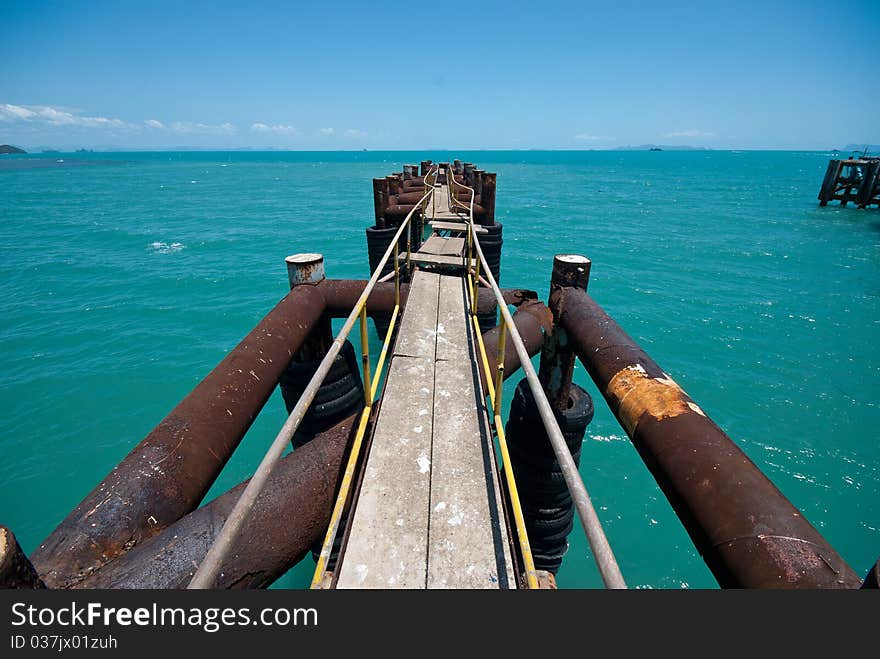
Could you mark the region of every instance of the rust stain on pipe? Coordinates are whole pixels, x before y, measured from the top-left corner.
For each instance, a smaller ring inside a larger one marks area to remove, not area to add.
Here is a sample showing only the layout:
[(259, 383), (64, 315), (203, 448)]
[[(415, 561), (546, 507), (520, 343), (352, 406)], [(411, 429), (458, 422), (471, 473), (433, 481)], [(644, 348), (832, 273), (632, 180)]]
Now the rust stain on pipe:
[[(269, 585), (307, 554), (314, 542), (322, 538), (328, 524), (343, 463), (358, 415), (341, 422), (283, 458), (274, 469), (265, 489), (257, 501), (217, 578), (216, 588), (262, 588)], [(133, 550), (109, 564), (89, 578), (76, 584), (76, 588), (137, 588), (162, 589), (186, 587), (246, 485), (246, 481), (189, 514)]]
[(566, 287), (552, 294), (550, 307), (561, 303), (563, 310), (560, 321), (574, 349), (655, 478), (707, 564), (722, 587), (791, 588), (857, 588), (862, 581), (813, 526), (743, 452), (619, 326), (586, 292)]
[(701, 409), (693, 402), (674, 380), (665, 374), (661, 377), (649, 377), (640, 363), (623, 368), (611, 378), (606, 390), (607, 395), (616, 397), (618, 406), (618, 418), (630, 436), (638, 425), (640, 419), (645, 413), (658, 420), (686, 414), (690, 411), (706, 416)]
[(30, 557), (49, 588), (67, 588), (154, 535), (196, 508), (274, 389), (281, 373), (321, 316), (325, 302), (316, 285), (303, 285), (295, 288), (165, 417), (59, 525)]

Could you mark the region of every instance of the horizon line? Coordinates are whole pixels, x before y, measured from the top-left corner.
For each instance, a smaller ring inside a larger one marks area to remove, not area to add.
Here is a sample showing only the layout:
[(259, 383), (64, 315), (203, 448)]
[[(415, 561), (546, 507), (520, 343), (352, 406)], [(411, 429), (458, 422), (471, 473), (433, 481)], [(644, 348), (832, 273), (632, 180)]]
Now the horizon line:
[[(57, 148), (44, 145), (27, 147), (32, 151), (14, 144), (5, 143), (1, 146), (10, 146), (26, 150), (25, 155), (36, 155), (48, 153), (79, 153), (150, 152), (154, 153), (173, 152), (283, 152), (333, 153), (394, 152), (418, 153), (423, 152), (584, 152), (606, 152), (647, 150), (651, 148), (659, 148), (665, 151), (694, 151), (698, 152), (713, 151), (793, 151), (816, 152), (841, 152), (863, 150), (873, 151), (880, 149), (880, 145), (866, 144), (857, 146), (849, 145), (843, 148), (740, 147), (700, 147), (685, 145), (644, 144), (602, 148), (546, 147), (476, 147), (366, 148), (328, 149), (313, 148), (258, 146), (231, 147), (215, 146), (189, 146), (185, 145), (153, 147), (81, 147), (75, 148), (61, 147)], [(23, 155), (21, 154), (0, 154), (1, 155)]]

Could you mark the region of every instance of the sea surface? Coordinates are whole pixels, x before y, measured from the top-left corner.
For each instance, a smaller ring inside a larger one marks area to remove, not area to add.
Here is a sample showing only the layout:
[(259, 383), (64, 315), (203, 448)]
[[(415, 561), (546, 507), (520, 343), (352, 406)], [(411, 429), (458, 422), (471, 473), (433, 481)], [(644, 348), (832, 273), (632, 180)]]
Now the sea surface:
[[(439, 161), (457, 157), (498, 173), (497, 219), (505, 224), (501, 285), (532, 288), (546, 299), (553, 254), (578, 252), (593, 259), (590, 291), (597, 300), (748, 454), (862, 576), (880, 555), (880, 407), (880, 211), (818, 206), (816, 197), (830, 154), (818, 152), (490, 152), (228, 152), (57, 154), (0, 157), (0, 448), (0, 522), (12, 528), (28, 553), (268, 311), (287, 290), (284, 256), (298, 252), (322, 252), (330, 278), (368, 277), (364, 229), (372, 220), (371, 179), (427, 157)], [(713, 588), (714, 580), (640, 458), (579, 364), (574, 378), (594, 395), (597, 413), (584, 441), (581, 470), (631, 588)], [(249, 476), (287, 415), (276, 392), (211, 491), (210, 499)], [(560, 587), (597, 587), (602, 585), (578, 526), (558, 579)], [(281, 587), (305, 587), (314, 568), (310, 555), (278, 582)], [(508, 404), (518, 377), (504, 389)]]

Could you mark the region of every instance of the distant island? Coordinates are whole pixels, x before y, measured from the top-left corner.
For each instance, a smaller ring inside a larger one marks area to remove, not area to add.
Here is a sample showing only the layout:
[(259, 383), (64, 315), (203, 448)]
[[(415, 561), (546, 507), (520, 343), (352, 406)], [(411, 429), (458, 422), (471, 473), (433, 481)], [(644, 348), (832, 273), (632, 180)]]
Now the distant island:
[(26, 154), (26, 151), (17, 147), (5, 144), (0, 145), (0, 154)]
[(670, 151), (699, 151), (712, 150), (706, 147), (698, 147), (686, 145), (643, 144), (641, 145), (630, 145), (617, 147), (613, 150), (622, 151), (661, 151), (665, 150)]

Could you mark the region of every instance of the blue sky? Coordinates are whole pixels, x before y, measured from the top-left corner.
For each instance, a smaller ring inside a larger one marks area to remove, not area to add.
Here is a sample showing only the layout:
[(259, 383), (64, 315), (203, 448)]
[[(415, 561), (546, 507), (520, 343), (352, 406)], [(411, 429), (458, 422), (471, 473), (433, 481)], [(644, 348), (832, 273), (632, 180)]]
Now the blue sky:
[(203, 147), (267, 147), (309, 149), (548, 148), (605, 148), (650, 143), (732, 148), (824, 149), (862, 142), (880, 143), (880, 76), (875, 41), (880, 27), (880, 0), (825, 2), (593, 2), (351, 3), (134, 1), (55, 2), (0, 0), (0, 142), (27, 146), (144, 148)]

